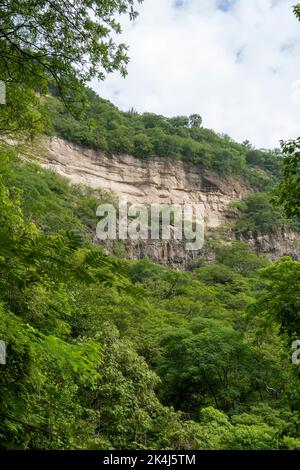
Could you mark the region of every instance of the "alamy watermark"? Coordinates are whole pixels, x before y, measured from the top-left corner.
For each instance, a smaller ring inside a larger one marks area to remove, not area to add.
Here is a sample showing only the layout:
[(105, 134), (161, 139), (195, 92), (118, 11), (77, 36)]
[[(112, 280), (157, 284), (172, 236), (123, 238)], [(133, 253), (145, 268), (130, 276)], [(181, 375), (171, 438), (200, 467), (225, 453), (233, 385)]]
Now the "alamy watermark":
[(2, 365), (6, 364), (6, 345), (4, 341), (0, 340), (0, 365)]
[(6, 86), (4, 82), (0, 80), (0, 104), (6, 104)]
[(294, 340), (292, 344), (292, 349), (295, 350), (292, 355), (292, 363), (296, 365), (300, 364), (300, 340)]
[(129, 204), (126, 197), (120, 196), (118, 210), (113, 204), (102, 204), (98, 206), (96, 215), (101, 218), (97, 225), (96, 232), (98, 240), (172, 240), (183, 240), (185, 243), (185, 249), (193, 251), (200, 250), (204, 244), (204, 207), (203, 203), (195, 204), (152, 204), (148, 206), (140, 203)]

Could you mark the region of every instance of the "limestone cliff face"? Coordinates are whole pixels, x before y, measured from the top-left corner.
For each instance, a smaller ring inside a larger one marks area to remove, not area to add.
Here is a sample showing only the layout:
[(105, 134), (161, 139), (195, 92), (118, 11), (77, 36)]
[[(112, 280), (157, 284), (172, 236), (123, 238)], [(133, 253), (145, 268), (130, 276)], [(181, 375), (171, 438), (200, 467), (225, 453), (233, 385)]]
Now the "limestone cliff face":
[[(231, 201), (243, 198), (249, 193), (249, 189), (240, 180), (230, 177), (223, 177), (213, 172), (205, 170), (200, 166), (187, 164), (183, 162), (167, 158), (157, 158), (137, 159), (128, 155), (108, 156), (104, 154), (72, 144), (57, 138), (53, 138), (45, 142), (42, 165), (67, 177), (74, 183), (87, 185), (96, 190), (105, 190), (113, 193), (125, 195), (130, 203), (137, 202), (146, 204), (157, 203), (179, 204), (188, 203), (192, 204), (203, 203), (205, 211), (205, 228), (206, 232), (217, 229), (228, 222), (228, 215), (227, 206)], [(200, 253), (185, 250), (185, 243), (177, 241), (150, 241), (126, 242), (125, 245), (128, 256), (133, 259), (148, 257), (154, 261), (176, 268), (184, 269), (200, 255), (211, 257), (204, 246)], [(291, 253), (299, 258), (300, 236), (292, 232), (285, 232), (279, 231), (273, 234), (264, 235), (256, 233), (250, 233), (243, 237), (256, 251), (267, 254), (271, 259), (275, 259), (287, 253)], [(108, 249), (113, 247), (108, 243)]]
[(114, 193), (126, 195), (129, 202), (136, 202), (148, 204), (155, 203), (181, 204), (186, 203), (194, 204), (202, 202), (205, 208), (206, 224), (208, 228), (214, 228), (225, 222), (225, 210), (229, 202), (244, 197), (247, 193), (247, 189), (237, 179), (221, 177), (215, 173), (204, 170), (199, 166), (188, 165), (181, 161), (165, 158), (157, 158), (137, 159), (128, 155), (110, 156), (74, 145), (60, 139), (55, 138), (46, 142), (47, 148), (45, 166), (69, 178), (75, 183), (85, 184), (95, 189), (107, 190)]

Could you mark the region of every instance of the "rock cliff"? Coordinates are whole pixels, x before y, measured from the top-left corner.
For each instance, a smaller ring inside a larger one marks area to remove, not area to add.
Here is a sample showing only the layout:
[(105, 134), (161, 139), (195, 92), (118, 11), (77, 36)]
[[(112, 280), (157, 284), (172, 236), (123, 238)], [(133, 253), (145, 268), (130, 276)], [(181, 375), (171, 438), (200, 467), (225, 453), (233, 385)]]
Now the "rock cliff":
[[(125, 195), (130, 203), (137, 202), (146, 204), (157, 203), (179, 204), (188, 203), (192, 204), (203, 203), (205, 212), (205, 225), (206, 235), (228, 223), (228, 215), (227, 206), (231, 201), (245, 197), (251, 191), (241, 180), (231, 177), (223, 177), (216, 173), (204, 169), (200, 166), (187, 164), (181, 161), (167, 158), (157, 158), (137, 159), (128, 155), (108, 156), (102, 153), (75, 145), (57, 138), (53, 138), (45, 141), (42, 165), (67, 177), (74, 183), (87, 185), (96, 190), (105, 190), (120, 195)], [(186, 251), (182, 242), (176, 241), (150, 241), (126, 242), (125, 246), (129, 257), (135, 259), (146, 257), (163, 264), (184, 269), (196, 258), (201, 254), (209, 257), (205, 245), (201, 253)], [(275, 233), (269, 234), (250, 233), (243, 237), (256, 251), (267, 254), (270, 258), (274, 259), (288, 253), (299, 256), (300, 236), (292, 232), (284, 232), (280, 230)]]
[(147, 204), (155, 203), (180, 204), (186, 203), (195, 204), (200, 202), (204, 204), (207, 228), (214, 228), (225, 222), (226, 207), (230, 201), (245, 197), (248, 191), (236, 178), (221, 178), (218, 174), (204, 170), (199, 166), (195, 166), (167, 158), (157, 158), (137, 159), (128, 155), (110, 156), (71, 144), (55, 137), (46, 143), (47, 147), (45, 166), (69, 178), (75, 183), (84, 184), (96, 189), (106, 190), (118, 194), (126, 195), (129, 202), (137, 202)]

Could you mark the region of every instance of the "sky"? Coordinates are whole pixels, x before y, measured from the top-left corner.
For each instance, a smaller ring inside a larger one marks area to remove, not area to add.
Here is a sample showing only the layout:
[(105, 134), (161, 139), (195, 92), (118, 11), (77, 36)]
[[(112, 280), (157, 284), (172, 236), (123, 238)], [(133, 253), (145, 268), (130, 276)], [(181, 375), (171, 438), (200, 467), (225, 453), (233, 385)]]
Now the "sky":
[(227, 134), (239, 142), (249, 139), (257, 148), (274, 148), (279, 146), (279, 140), (298, 137), (300, 133), (300, 23), (293, 14), (292, 7), (297, 0), (145, 0), (138, 8), (139, 16), (132, 24), (125, 16), (122, 20), (123, 31), (121, 40), (129, 45), (130, 60), (127, 78), (122, 78), (119, 73), (110, 74), (104, 82), (93, 82), (92, 87), (104, 98), (108, 99), (124, 111), (133, 108), (139, 112), (152, 112), (167, 116), (199, 114), (203, 117), (203, 125), (220, 133)]

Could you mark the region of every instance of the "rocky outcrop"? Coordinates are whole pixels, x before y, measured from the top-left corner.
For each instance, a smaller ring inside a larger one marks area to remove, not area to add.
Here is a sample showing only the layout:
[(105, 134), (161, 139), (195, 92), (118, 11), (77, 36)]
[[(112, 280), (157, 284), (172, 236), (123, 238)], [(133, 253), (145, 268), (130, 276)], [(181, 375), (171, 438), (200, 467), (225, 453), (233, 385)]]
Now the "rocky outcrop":
[[(41, 164), (46, 168), (51, 169), (68, 178), (74, 183), (87, 185), (98, 191), (107, 191), (120, 195), (125, 195), (129, 202), (149, 205), (153, 203), (181, 204), (186, 203), (192, 204), (203, 203), (205, 214), (205, 224), (206, 238), (209, 232), (218, 230), (230, 221), (227, 206), (231, 201), (245, 197), (250, 191), (242, 181), (232, 177), (223, 177), (218, 174), (204, 169), (198, 165), (187, 164), (183, 162), (168, 158), (153, 158), (137, 159), (128, 155), (108, 155), (78, 146), (57, 138), (52, 138), (44, 142)], [(154, 261), (176, 268), (185, 269), (200, 256), (204, 256), (209, 259), (212, 255), (207, 250), (206, 245), (200, 252), (186, 251), (184, 242), (176, 241), (147, 240), (149, 241), (126, 241), (124, 245), (128, 256), (133, 259), (149, 258)], [(262, 234), (250, 232), (242, 236), (236, 236), (231, 231), (231, 236), (246, 241), (257, 252), (266, 254), (273, 260), (285, 254), (291, 254), (299, 259), (300, 247), (300, 235), (293, 232), (279, 230), (274, 233)], [(107, 243), (108, 250), (113, 252), (113, 244)]]
[(226, 207), (230, 201), (242, 198), (248, 193), (247, 188), (234, 178), (221, 178), (216, 173), (205, 170), (200, 166), (187, 164), (183, 162), (168, 158), (153, 158), (137, 159), (128, 155), (109, 156), (99, 152), (77, 146), (57, 138), (53, 138), (45, 143), (48, 151), (44, 152), (45, 159), (43, 163), (44, 166), (70, 178), (72, 182), (87, 185), (96, 190), (100, 189), (127, 196), (129, 202), (137, 202), (147, 204), (157, 203), (178, 204), (188, 203), (195, 204), (200, 202), (204, 203), (206, 224), (208, 228), (214, 228), (225, 222)]
[(264, 254), (273, 261), (285, 255), (292, 255), (295, 259), (300, 260), (300, 234), (290, 230), (279, 229), (275, 231), (266, 233), (254, 232), (250, 231), (243, 235), (236, 238), (246, 242), (258, 253)]

